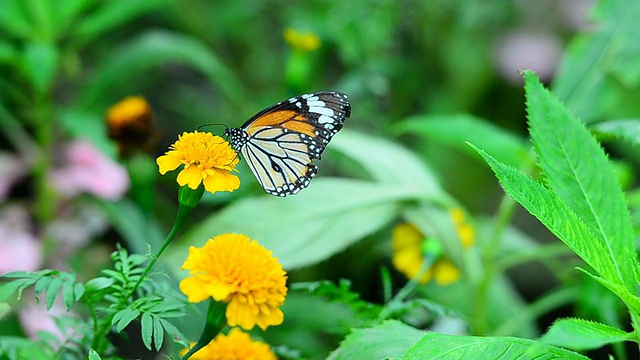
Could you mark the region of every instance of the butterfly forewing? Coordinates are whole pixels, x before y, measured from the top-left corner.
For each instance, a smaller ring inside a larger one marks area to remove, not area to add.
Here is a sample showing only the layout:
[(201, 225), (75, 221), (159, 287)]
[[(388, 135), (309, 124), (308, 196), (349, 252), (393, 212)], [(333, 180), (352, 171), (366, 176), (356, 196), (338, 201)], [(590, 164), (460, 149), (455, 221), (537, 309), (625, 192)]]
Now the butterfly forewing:
[(324, 91), (294, 97), (276, 104), (260, 112), (247, 121), (242, 127), (228, 130), (226, 134), (230, 137), (232, 146), (243, 155), (253, 173), (265, 191), (273, 195), (280, 196), (295, 194), (308, 185), (310, 181), (317, 173), (317, 167), (311, 163), (313, 159), (319, 159), (326, 146), (334, 135), (342, 128), (345, 118), (350, 116), (351, 108), (346, 94), (329, 91)]

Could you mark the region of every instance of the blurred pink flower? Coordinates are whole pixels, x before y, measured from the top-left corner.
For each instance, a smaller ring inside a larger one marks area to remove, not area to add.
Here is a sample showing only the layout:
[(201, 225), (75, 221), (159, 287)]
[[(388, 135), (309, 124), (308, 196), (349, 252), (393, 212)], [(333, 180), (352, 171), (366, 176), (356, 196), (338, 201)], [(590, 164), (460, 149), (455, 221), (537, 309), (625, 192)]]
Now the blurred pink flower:
[(15, 156), (8, 153), (0, 153), (0, 201), (5, 200), (13, 184), (27, 173), (27, 171), (25, 163)]
[(63, 154), (63, 161), (66, 165), (51, 172), (50, 179), (53, 187), (60, 193), (71, 197), (86, 192), (107, 200), (119, 200), (130, 187), (130, 180), (127, 171), (117, 163), (99, 151), (92, 143), (82, 140), (77, 140), (68, 145)]
[(0, 213), (0, 274), (12, 271), (35, 271), (39, 269), (43, 259), (43, 251), (41, 242), (32, 234), (29, 215), (25, 209), (17, 205), (11, 205), (4, 207)]
[[(33, 301), (28, 301), (22, 306), (18, 312), (18, 318), (22, 328), (25, 333), (29, 338), (34, 339), (42, 338), (38, 332), (45, 331), (53, 335), (62, 342), (76, 336), (75, 334), (67, 329), (63, 332), (56, 324), (56, 317), (69, 316), (75, 317), (75, 313), (71, 312), (67, 313), (59, 295), (51, 308), (48, 312), (46, 309), (44, 300), (46, 292), (43, 292), (40, 296), (40, 301), (38, 305)], [(49, 343), (54, 349), (58, 347), (56, 343)]]
[(506, 35), (499, 43), (495, 56), (495, 65), (500, 75), (509, 82), (515, 85), (521, 85), (523, 81), (519, 71), (526, 70), (533, 70), (542, 81), (547, 81), (551, 79), (558, 65), (562, 52), (562, 48), (560, 43), (553, 35), (531, 31), (521, 30)]

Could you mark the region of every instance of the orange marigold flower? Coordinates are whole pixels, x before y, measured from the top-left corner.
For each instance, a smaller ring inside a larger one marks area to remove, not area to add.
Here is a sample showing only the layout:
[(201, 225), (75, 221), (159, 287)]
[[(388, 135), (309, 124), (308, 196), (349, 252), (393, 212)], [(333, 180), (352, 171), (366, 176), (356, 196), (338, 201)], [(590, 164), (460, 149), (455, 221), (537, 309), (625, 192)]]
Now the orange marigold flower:
[(130, 154), (133, 149), (140, 149), (147, 151), (154, 147), (158, 137), (157, 133), (152, 129), (152, 115), (151, 108), (147, 101), (143, 98), (138, 96), (134, 96), (126, 98), (109, 108), (105, 116), (105, 120), (107, 125), (109, 138), (117, 142), (121, 156), (126, 156)]
[(257, 325), (264, 330), (269, 326), (282, 324), (284, 316), (280, 308), (283, 304), (287, 293), (286, 282), (286, 273), (271, 252), (248, 237), (240, 234), (223, 234), (210, 239), (202, 248), (190, 247), (188, 256), (182, 268), (188, 270), (191, 276), (181, 281), (179, 286), (190, 302), (199, 302), (208, 298), (227, 303), (226, 316), (228, 325), (241, 327), (247, 331)]
[[(220, 334), (206, 346), (199, 350), (188, 359), (193, 360), (276, 360), (277, 358), (270, 348), (268, 344), (258, 341), (252, 340), (249, 335), (236, 328), (230, 331), (228, 335)], [(181, 356), (185, 355), (188, 349), (181, 351)]]
[(210, 133), (204, 133), (195, 131), (191, 133), (183, 133), (164, 155), (159, 157), (156, 161), (159, 167), (160, 173), (164, 175), (168, 171), (174, 170), (184, 164), (184, 169), (178, 174), (177, 181), (180, 186), (188, 186), (192, 189), (197, 189), (202, 182), (206, 191), (213, 193), (217, 191), (234, 191), (240, 186), (240, 179), (232, 173), (239, 161), (237, 154), (225, 140), (219, 136), (215, 136)]

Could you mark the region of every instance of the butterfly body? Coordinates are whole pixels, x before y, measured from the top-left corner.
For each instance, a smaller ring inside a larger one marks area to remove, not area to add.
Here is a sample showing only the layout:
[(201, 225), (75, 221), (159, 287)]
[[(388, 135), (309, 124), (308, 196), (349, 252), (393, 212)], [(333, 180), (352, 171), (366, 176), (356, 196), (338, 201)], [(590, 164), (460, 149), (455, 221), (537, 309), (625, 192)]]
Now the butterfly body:
[(311, 163), (315, 159), (320, 159), (322, 153), (333, 136), (342, 128), (344, 120), (350, 116), (351, 108), (346, 94), (330, 91), (323, 91), (290, 98), (263, 110), (251, 118), (240, 127), (227, 129), (225, 133), (229, 138), (232, 146), (236, 151), (240, 152), (261, 185), (267, 193), (277, 196), (284, 196), (297, 193), (308, 185), (310, 181), (318, 172), (317, 166)]

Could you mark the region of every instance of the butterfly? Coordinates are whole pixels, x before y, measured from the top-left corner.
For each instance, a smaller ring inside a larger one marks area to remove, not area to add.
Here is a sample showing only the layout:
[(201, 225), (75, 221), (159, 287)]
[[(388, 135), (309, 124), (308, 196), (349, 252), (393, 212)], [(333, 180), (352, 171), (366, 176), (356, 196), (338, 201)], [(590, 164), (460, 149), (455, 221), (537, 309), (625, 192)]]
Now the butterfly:
[(231, 146), (240, 153), (264, 190), (269, 194), (282, 197), (295, 194), (309, 185), (311, 179), (317, 175), (318, 167), (311, 162), (315, 159), (320, 159), (322, 153), (331, 139), (343, 126), (343, 121), (351, 115), (351, 107), (346, 94), (333, 91), (319, 91), (290, 98), (265, 109), (253, 116), (240, 127), (226, 129), (225, 134), (230, 140)]

